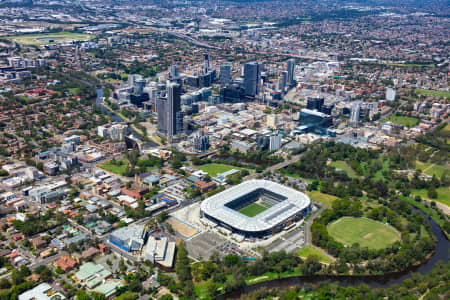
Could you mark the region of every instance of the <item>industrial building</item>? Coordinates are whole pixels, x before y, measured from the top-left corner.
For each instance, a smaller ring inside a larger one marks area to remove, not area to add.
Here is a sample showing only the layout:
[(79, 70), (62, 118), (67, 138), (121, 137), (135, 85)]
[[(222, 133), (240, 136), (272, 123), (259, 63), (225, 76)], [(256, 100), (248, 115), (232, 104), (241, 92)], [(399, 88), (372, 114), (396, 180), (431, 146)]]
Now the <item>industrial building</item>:
[[(206, 199), (201, 204), (201, 216), (206, 219), (208, 224), (213, 224), (233, 233), (248, 237), (262, 237), (276, 233), (288, 226), (301, 219), (311, 211), (311, 203), (309, 197), (303, 193), (271, 181), (263, 180), (249, 180)], [(265, 209), (251, 218), (239, 211), (251, 205), (257, 205)]]
[(134, 251), (140, 251), (144, 245), (147, 233), (143, 225), (134, 225), (132, 226), (124, 227), (116, 230), (110, 234), (109, 238), (109, 242), (118, 247), (124, 250), (129, 252)]
[(149, 261), (154, 264), (157, 264), (165, 269), (169, 269), (173, 268), (175, 255), (176, 243), (168, 241), (167, 237), (163, 237), (159, 239), (150, 236), (144, 249), (144, 259)]

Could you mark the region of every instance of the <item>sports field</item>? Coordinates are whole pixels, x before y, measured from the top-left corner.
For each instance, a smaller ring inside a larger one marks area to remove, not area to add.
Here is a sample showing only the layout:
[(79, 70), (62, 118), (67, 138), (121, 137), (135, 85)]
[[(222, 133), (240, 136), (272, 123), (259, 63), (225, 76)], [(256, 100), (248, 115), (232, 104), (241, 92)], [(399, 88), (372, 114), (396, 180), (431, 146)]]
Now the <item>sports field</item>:
[(253, 217), (268, 209), (269, 207), (256, 203), (251, 203), (250, 205), (246, 206), (239, 210), (240, 213), (249, 217)]
[(80, 33), (66, 32), (59, 32), (55, 33), (47, 33), (33, 34), (19, 35), (4, 37), (2, 38), (24, 45), (36, 45), (36, 46), (48, 44), (52, 44), (73, 41), (89, 40), (95, 37), (94, 35), (84, 34)]
[(420, 119), (414, 117), (402, 116), (397, 116), (394, 114), (392, 114), (387, 118), (382, 121), (390, 121), (396, 124), (402, 125), (406, 127), (413, 127), (419, 124), (420, 120)]
[(450, 97), (450, 92), (448, 91), (427, 90), (425, 89), (416, 89), (415, 92), (417, 94), (427, 96), (442, 98), (446, 98), (449, 99)]
[(367, 247), (371, 249), (381, 249), (386, 247), (395, 242), (400, 240), (400, 234), (394, 227), (370, 219), (349, 217), (343, 217), (327, 226), (328, 233), (337, 241), (342, 243), (347, 246), (351, 246), (355, 243), (359, 243), (360, 247)]
[(244, 168), (232, 166), (233, 165), (220, 164), (215, 163), (211, 163), (202, 165), (195, 167), (207, 173), (212, 177), (214, 177), (218, 174), (223, 173), (230, 170), (234, 169), (239, 170), (243, 170)]

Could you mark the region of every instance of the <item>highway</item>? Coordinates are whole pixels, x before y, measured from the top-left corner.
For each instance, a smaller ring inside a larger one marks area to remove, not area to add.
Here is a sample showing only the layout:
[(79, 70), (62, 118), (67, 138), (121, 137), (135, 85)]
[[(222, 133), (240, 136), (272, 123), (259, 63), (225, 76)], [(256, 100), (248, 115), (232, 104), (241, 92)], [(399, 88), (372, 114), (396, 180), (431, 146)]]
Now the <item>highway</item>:
[[(199, 46), (212, 49), (221, 49), (223, 48), (219, 47), (200, 41), (195, 38), (192, 37), (185, 34), (180, 33), (166, 30), (158, 29), (158, 30), (166, 33), (180, 38), (188, 41), (198, 46)], [(305, 55), (301, 55), (290, 53), (273, 52), (259, 51), (246, 51), (246, 53), (253, 54), (271, 55), (282, 56), (287, 56), (291, 57), (304, 59), (317, 60), (326, 61), (326, 59), (312, 56)]]

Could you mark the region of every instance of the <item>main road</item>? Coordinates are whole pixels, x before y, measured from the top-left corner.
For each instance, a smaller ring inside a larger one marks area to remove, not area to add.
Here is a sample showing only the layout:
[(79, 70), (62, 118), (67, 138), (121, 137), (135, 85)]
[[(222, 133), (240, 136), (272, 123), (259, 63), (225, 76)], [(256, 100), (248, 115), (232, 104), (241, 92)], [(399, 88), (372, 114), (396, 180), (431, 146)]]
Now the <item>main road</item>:
[[(270, 167), (265, 169), (264, 172), (270, 171), (271, 172), (284, 168), (291, 164), (296, 162), (300, 159), (303, 154), (304, 153), (296, 155), (295, 155), (290, 158), (290, 159), (283, 162), (281, 162)], [(248, 180), (256, 178), (261, 173), (254, 173), (245, 177), (244, 180)]]

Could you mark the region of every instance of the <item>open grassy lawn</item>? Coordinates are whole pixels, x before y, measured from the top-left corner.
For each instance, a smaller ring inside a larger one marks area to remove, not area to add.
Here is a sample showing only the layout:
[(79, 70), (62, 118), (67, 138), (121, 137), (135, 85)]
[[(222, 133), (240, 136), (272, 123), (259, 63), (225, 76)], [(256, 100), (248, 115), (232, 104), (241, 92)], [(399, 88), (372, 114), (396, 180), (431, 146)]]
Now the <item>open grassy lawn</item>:
[(412, 194), (420, 196), (421, 198), (428, 199), (432, 201), (434, 201), (442, 203), (450, 207), (450, 188), (448, 187), (440, 187), (436, 189), (438, 196), (436, 199), (432, 199), (428, 197), (426, 189), (414, 190), (411, 191)]
[(449, 133), (450, 131), (450, 123), (447, 123), (445, 127), (441, 130), (443, 134), (444, 133)]
[(433, 64), (416, 64), (410, 63), (412, 64), (406, 63), (390, 63), (392, 64), (387, 64), (391, 66), (406, 67), (419, 67), (423, 68), (427, 67), (429, 68), (433, 68), (436, 66)]
[(339, 169), (346, 172), (347, 174), (350, 178), (354, 178), (358, 177), (358, 176), (354, 170), (344, 161), (334, 161), (330, 163), (330, 166), (335, 167), (333, 168)]
[(15, 42), (19, 44), (28, 45), (37, 45), (52, 44), (64, 42), (84, 40), (88, 40), (96, 37), (93, 35), (77, 33), (69, 32), (58, 32), (56, 33), (49, 33), (33, 34), (19, 35), (4, 37), (2, 38)]
[[(280, 169), (276, 171), (278, 173), (285, 176), (294, 178), (307, 181), (312, 181), (315, 179), (310, 178), (302, 177), (297, 174), (293, 173), (289, 173), (286, 169)], [(319, 185), (320, 187), (320, 182)]]
[(251, 203), (251, 204), (246, 206), (238, 211), (241, 213), (249, 217), (253, 217), (268, 209), (269, 208), (256, 203)]
[(416, 89), (415, 92), (417, 94), (427, 96), (442, 98), (445, 98), (449, 99), (450, 97), (450, 92), (448, 91), (442, 91), (430, 90), (420, 89)]
[(280, 278), (285, 278), (297, 276), (301, 276), (302, 274), (301, 270), (299, 268), (295, 268), (292, 270), (280, 273), (271, 272), (267, 272), (261, 275), (257, 276), (252, 276), (245, 278), (245, 280), (248, 286), (249, 285), (256, 284), (261, 282), (273, 280)]
[(333, 195), (330, 195), (323, 193), (319, 191), (313, 191), (308, 194), (308, 195), (310, 198), (312, 200), (316, 202), (321, 203), (329, 207), (331, 207), (333, 202), (339, 198)]
[(73, 95), (76, 95), (80, 93), (80, 89), (78, 88), (69, 88), (69, 93)]
[(126, 168), (127, 168), (128, 162), (126, 159), (124, 159), (120, 160), (121, 164), (120, 165), (112, 164), (111, 161), (107, 161), (99, 165), (99, 167), (105, 170), (116, 174), (121, 175), (125, 172)]
[(208, 173), (211, 177), (215, 177), (218, 174), (223, 173), (233, 169), (242, 170), (246, 168), (236, 167), (231, 165), (212, 163), (209, 164), (206, 164), (198, 166), (196, 166), (196, 168), (203, 171)]
[(416, 161), (416, 169), (419, 169), (424, 173), (431, 176), (435, 175), (439, 178), (441, 178), (441, 177), (446, 170), (449, 170), (448, 166), (434, 164), (432, 163), (428, 163), (424, 162)]
[(373, 249), (381, 249), (390, 245), (396, 241), (400, 241), (400, 235), (398, 231), (391, 226), (370, 219), (349, 217), (343, 217), (327, 226), (328, 233), (336, 240), (348, 246), (351, 246), (355, 243), (359, 243), (360, 247), (367, 247)]
[(396, 116), (395, 114), (391, 114), (389, 117), (384, 119), (383, 121), (390, 121), (396, 124), (402, 125), (406, 127), (413, 127), (419, 124), (420, 120), (420, 119), (414, 117), (402, 116)]
[[(98, 167), (115, 174), (121, 175), (122, 176), (125, 172), (129, 163), (127, 159), (123, 159), (116, 161), (121, 163), (119, 164), (112, 164), (111, 161), (107, 161), (100, 164)], [(149, 172), (156, 168), (157, 167), (147, 167), (146, 171)]]
[(318, 257), (320, 262), (328, 264), (332, 264), (332, 260), (321, 252), (313, 247), (309, 246), (305, 246), (297, 252), (298, 256), (299, 256), (304, 259), (312, 255), (314, 255)]

